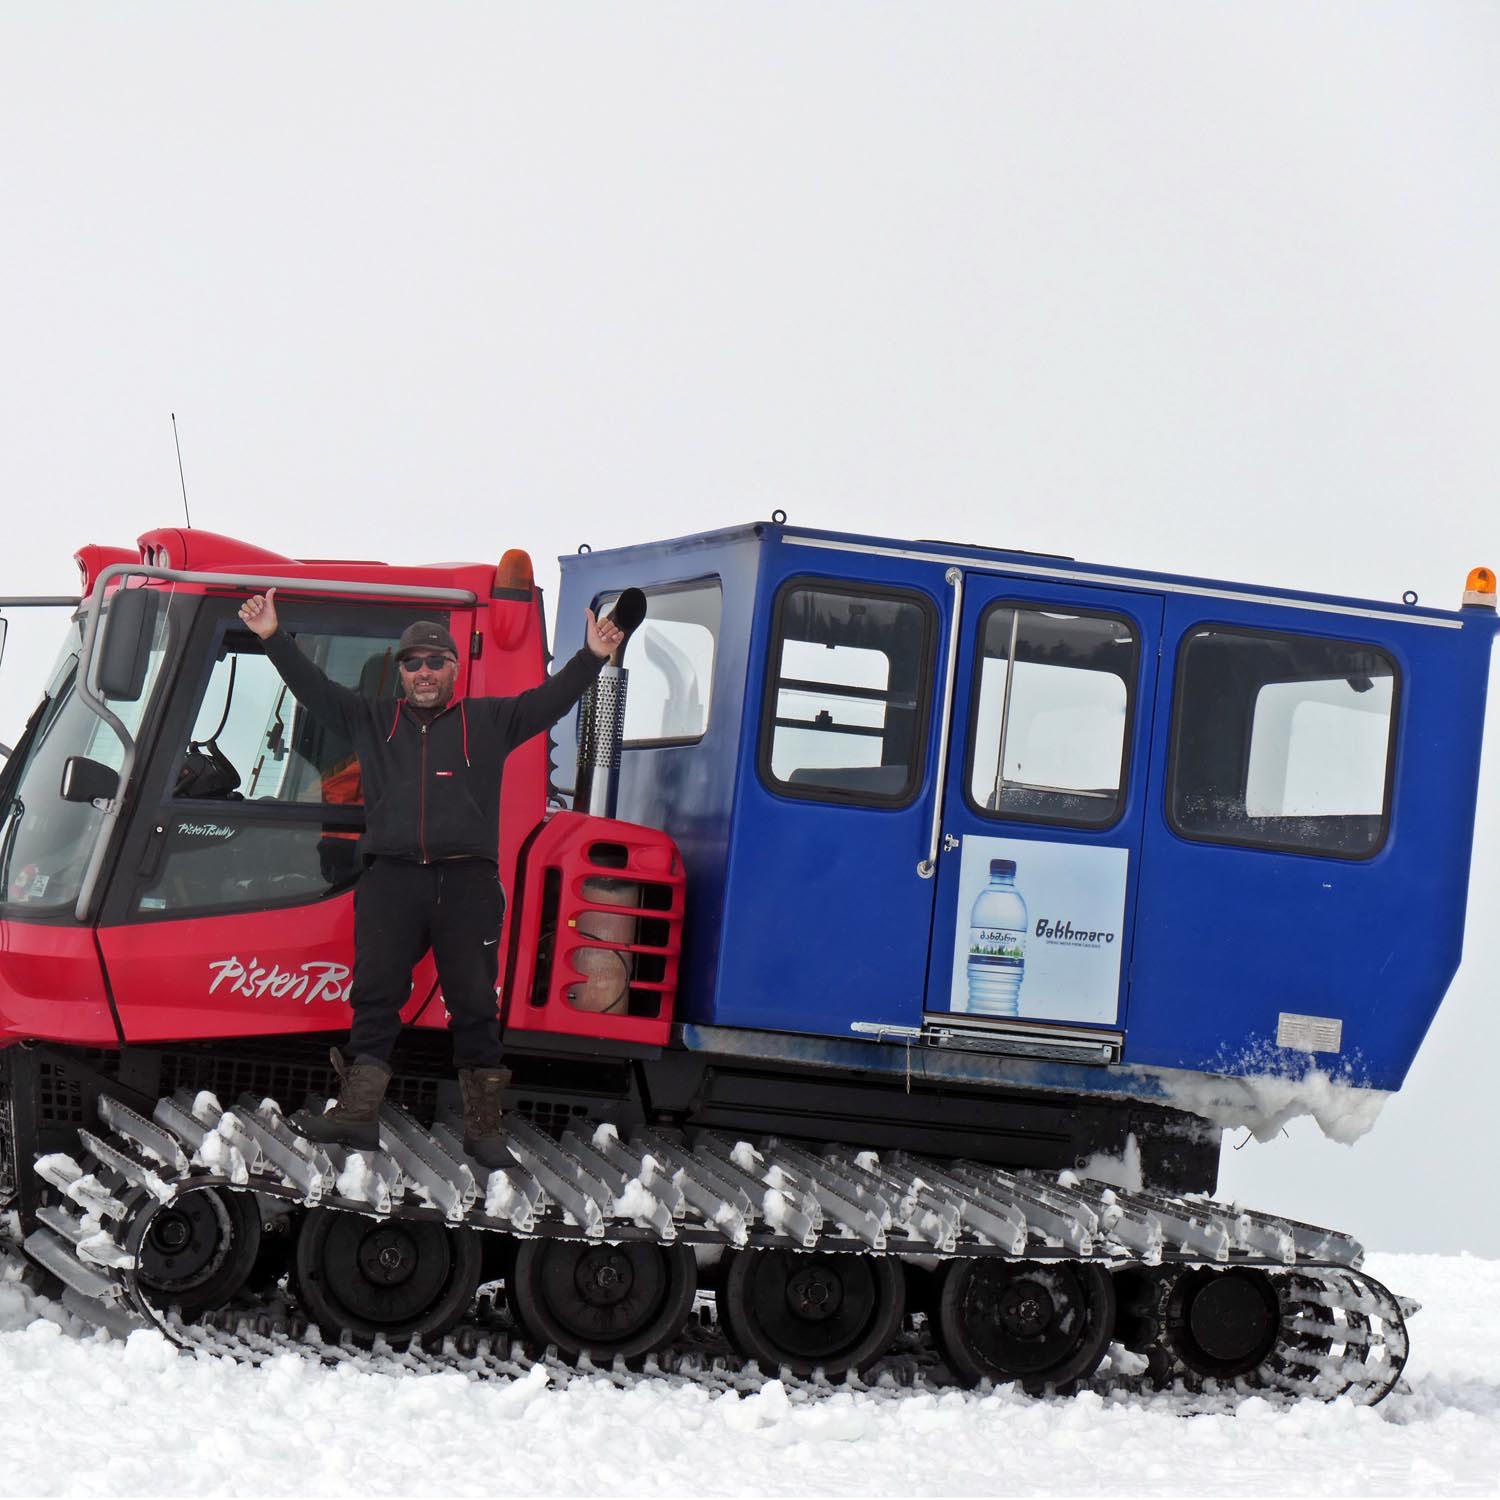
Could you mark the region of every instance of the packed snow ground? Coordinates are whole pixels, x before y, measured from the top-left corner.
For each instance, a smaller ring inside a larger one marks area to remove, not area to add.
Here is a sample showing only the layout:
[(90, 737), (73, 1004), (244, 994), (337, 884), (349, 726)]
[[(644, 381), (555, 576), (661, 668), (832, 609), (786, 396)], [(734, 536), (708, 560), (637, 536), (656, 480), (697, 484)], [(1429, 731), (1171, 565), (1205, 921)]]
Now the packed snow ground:
[(1443, 1495), (1500, 1493), (1500, 1260), (1376, 1254), (1367, 1268), (1388, 1285), (1425, 1303), (1413, 1323), (1408, 1386), (1372, 1410), (1343, 1403), (1278, 1407), (1253, 1397), (1229, 1412), (1173, 1395), (1037, 1401), (1008, 1388), (987, 1392), (839, 1393), (812, 1401), (774, 1381), (745, 1397), (646, 1377), (623, 1391), (601, 1377), (551, 1390), (541, 1367), (513, 1382), (476, 1382), (457, 1374), (381, 1376), (285, 1357), (259, 1370), (177, 1352), (156, 1333), (137, 1333), (124, 1343), (79, 1334), (78, 1325), (12, 1282), (0, 1285), (0, 1388), (5, 1391), (3, 1495), (177, 1496), (603, 1494), (695, 1495)]

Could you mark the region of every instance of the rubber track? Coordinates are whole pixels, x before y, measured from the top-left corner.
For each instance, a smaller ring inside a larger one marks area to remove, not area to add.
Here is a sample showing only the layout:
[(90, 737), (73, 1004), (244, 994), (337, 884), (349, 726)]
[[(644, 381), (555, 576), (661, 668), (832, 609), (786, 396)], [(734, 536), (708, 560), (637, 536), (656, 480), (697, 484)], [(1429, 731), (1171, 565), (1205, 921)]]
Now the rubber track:
[[(921, 1256), (1090, 1261), (1118, 1268), (1256, 1267), (1269, 1273), (1281, 1303), (1281, 1340), (1256, 1371), (1223, 1383), (1192, 1375), (1156, 1330), (1134, 1355), (1114, 1347), (1089, 1388), (1112, 1391), (1165, 1385), (1192, 1396), (1238, 1394), (1376, 1403), (1395, 1387), (1408, 1354), (1404, 1302), (1359, 1269), (1362, 1247), (1340, 1234), (1219, 1204), (977, 1165), (847, 1153), (786, 1141), (739, 1142), (705, 1133), (691, 1141), (650, 1131), (623, 1141), (608, 1126), (570, 1130), (559, 1144), (519, 1120), (507, 1123), (516, 1166), (490, 1175), (464, 1156), (454, 1134), (388, 1109), (382, 1121), (382, 1152), (333, 1159), (287, 1130), (275, 1102), (245, 1100), (228, 1111), (202, 1093), (160, 1100), (150, 1121), (110, 1099), (100, 1103), (109, 1131), (79, 1133), (82, 1163), (66, 1156), (43, 1157), (36, 1168), (61, 1196), (22, 1248), (72, 1290), (75, 1311), (92, 1304), (105, 1323), (144, 1320), (182, 1348), (253, 1363), (285, 1353), (373, 1369), (456, 1370), (476, 1377), (565, 1379), (601, 1374), (591, 1363), (532, 1358), (494, 1324), (472, 1323), (447, 1336), (441, 1350), (328, 1343), (293, 1310), (273, 1304), (187, 1323), (153, 1304), (138, 1275), (138, 1251), (156, 1211), (186, 1193), (208, 1186), (379, 1217), (434, 1220), (483, 1231), (603, 1241), (639, 1240)], [(688, 1327), (684, 1340), (646, 1363), (652, 1375), (743, 1392), (767, 1378)], [(908, 1339), (915, 1354), (882, 1364), (881, 1390), (941, 1382), (933, 1357)], [(782, 1375), (788, 1386), (811, 1393), (866, 1386), (852, 1375), (836, 1387)], [(612, 1379), (640, 1378), (617, 1363)]]

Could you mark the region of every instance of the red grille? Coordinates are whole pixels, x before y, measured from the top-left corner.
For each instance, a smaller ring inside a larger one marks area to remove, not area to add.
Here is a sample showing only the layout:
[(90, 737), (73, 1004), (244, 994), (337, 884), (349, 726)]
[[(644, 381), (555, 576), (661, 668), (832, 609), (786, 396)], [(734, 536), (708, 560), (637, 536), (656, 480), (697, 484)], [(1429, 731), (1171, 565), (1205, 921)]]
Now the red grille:
[(554, 815), (535, 837), (525, 855), (520, 918), (513, 967), (506, 986), (508, 1027), (661, 1045), (668, 1041), (678, 979), (685, 880), (680, 856), (672, 840), (657, 830), (565, 811)]

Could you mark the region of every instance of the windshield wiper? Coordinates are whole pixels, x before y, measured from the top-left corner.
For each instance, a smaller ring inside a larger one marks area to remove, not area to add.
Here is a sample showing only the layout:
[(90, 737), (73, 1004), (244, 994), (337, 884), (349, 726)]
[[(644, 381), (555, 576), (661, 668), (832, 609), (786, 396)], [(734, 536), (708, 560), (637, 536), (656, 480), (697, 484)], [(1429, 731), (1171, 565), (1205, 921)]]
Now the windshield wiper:
[(3, 770), (0, 770), (0, 805), (8, 806), (22, 768), (28, 758), (33, 742), (52, 699), (51, 695), (44, 694), (25, 726), (15, 748), (10, 751)]

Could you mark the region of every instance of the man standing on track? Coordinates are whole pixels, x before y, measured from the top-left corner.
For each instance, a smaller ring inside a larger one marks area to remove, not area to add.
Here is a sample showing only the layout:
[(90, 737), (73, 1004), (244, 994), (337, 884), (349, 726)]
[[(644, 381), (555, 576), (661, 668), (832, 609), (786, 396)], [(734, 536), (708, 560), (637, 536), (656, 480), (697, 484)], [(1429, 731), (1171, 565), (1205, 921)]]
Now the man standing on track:
[(439, 623), (419, 620), (402, 633), (397, 649), (402, 697), (369, 699), (329, 679), (279, 626), (273, 588), (244, 602), (239, 613), (297, 700), (315, 718), (353, 743), (360, 767), (367, 827), (359, 848), (365, 868), (355, 888), (355, 951), (351, 999), (354, 1015), (348, 1046), (331, 1054), (342, 1085), (336, 1105), (321, 1117), (300, 1112), (287, 1123), (307, 1139), (365, 1149), (379, 1147), (378, 1119), (414, 965), (431, 949), (449, 1014), (455, 1064), (463, 1096), (465, 1149), (486, 1168), (509, 1163), (500, 1132), (502, 1096), (510, 1075), (502, 1065), (496, 990), (504, 899), (498, 872), (498, 827), (502, 766), (509, 752), (552, 725), (578, 700), (624, 637), (618, 626), (587, 612), (587, 644), (543, 684), (513, 697), (455, 698), (459, 656), (451, 634)]

